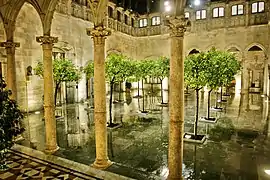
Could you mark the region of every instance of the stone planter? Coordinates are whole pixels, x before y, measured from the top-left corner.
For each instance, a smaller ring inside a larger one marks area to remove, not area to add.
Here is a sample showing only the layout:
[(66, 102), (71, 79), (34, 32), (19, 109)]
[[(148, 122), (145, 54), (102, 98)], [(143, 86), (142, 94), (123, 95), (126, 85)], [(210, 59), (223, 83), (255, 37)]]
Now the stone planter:
[(184, 133), (184, 142), (194, 143), (199, 144), (203, 144), (206, 140), (206, 136), (204, 135), (198, 135), (196, 136), (192, 133)]

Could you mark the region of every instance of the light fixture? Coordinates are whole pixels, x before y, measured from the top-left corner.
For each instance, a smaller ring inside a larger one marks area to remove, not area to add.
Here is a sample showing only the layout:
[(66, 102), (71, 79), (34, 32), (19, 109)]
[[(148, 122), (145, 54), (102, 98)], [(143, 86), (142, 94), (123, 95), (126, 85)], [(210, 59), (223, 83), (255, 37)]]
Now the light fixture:
[(164, 4), (164, 6), (169, 6), (169, 1), (165, 1)]
[(165, 6), (165, 11), (167, 12), (171, 11), (171, 6)]
[(268, 175), (270, 175), (270, 170), (268, 169), (264, 170), (264, 172)]
[(200, 4), (200, 0), (194, 0), (194, 4), (195, 6), (199, 6)]

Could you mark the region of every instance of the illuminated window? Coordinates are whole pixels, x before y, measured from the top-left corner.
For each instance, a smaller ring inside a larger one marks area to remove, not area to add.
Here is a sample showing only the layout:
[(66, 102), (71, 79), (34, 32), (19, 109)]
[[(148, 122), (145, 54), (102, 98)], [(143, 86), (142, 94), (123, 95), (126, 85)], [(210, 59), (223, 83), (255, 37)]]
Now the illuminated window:
[(189, 12), (185, 12), (185, 18), (189, 18), (190, 17)]
[(139, 22), (139, 27), (146, 27), (147, 25), (147, 19), (145, 17), (144, 19), (140, 19)]
[(199, 10), (197, 11), (196, 12), (196, 17), (197, 21), (199, 19), (206, 19), (206, 10)]
[(219, 8), (214, 8), (213, 11), (213, 17), (224, 17), (224, 8), (222, 7), (217, 7)]
[(154, 16), (156, 17), (152, 17), (152, 25), (160, 25), (161, 21), (159, 16)]
[(254, 2), (256, 3), (252, 3), (252, 13), (257, 13), (264, 12), (265, 8), (265, 3), (263, 2)]
[(233, 5), (232, 8), (232, 13), (230, 13), (234, 16), (235, 15), (243, 15), (244, 13), (244, 5)]

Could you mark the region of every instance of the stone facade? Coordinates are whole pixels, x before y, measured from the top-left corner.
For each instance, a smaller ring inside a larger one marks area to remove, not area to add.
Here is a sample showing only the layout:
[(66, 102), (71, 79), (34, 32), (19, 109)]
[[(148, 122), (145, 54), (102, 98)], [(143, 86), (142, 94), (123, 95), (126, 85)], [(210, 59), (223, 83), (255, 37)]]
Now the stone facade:
[[(213, 3), (207, 6), (193, 9), (187, 8), (186, 10), (189, 14), (189, 18), (191, 26), (185, 34), (184, 45), (184, 54), (187, 55), (193, 50), (206, 51), (213, 47), (223, 50), (227, 50), (236, 53), (239, 61), (243, 62), (243, 66), (247, 76), (242, 76), (242, 87), (250, 90), (257, 87), (261, 92), (268, 77), (269, 51), (269, 2), (265, 1), (264, 6), (264, 11), (259, 13), (251, 13), (252, 3), (257, 1), (246, 1), (240, 0), (227, 3)], [(147, 16), (138, 16), (132, 12), (123, 10), (123, 8), (116, 7), (113, 3), (109, 3), (108, 20), (107, 25), (113, 32), (106, 42), (106, 52), (120, 52), (135, 59), (141, 59), (152, 58), (160, 56), (170, 56), (170, 42), (167, 27), (163, 25), (163, 19), (160, 14), (151, 14)], [(42, 35), (42, 24), (35, 9), (32, 5), (25, 3), (20, 11), (16, 20), (16, 24), (14, 41), (20, 43), (20, 47), (16, 49), (16, 72), (18, 93), (17, 94), (19, 105), (25, 110), (33, 111), (42, 108), (43, 80), (34, 75), (26, 82), (26, 70), (28, 66), (34, 67), (40, 61), (42, 61), (42, 49), (39, 43), (35, 42), (36, 36)], [(57, 5), (52, 22), (51, 35), (59, 38), (59, 42), (55, 44), (53, 52), (64, 53), (66, 58), (70, 59), (79, 67), (84, 66), (89, 60), (93, 60), (93, 43), (90, 37), (86, 33), (86, 28), (92, 27), (92, 16), (86, 1), (79, 1), (73, 2), (66, 0), (61, 0)], [(80, 101), (86, 99), (86, 79), (84, 78), (78, 83), (78, 88), (74, 85), (68, 87), (73, 91), (74, 101)], [(161, 17), (161, 25), (139, 27), (139, 23), (140, 19), (147, 19), (148, 24), (151, 24), (152, 17)], [(231, 16), (231, 7), (236, 4), (244, 4), (244, 11), (243, 15)], [(224, 7), (225, 11), (224, 17), (212, 18), (212, 10), (217, 7)], [(5, 61), (6, 54), (4, 48), (0, 48), (0, 60), (2, 63), (2, 67), (5, 77)], [(196, 20), (196, 11), (202, 9), (206, 10), (206, 19)], [(4, 30), (2, 21), (0, 21), (0, 40), (5, 42), (6, 36)], [(62, 100), (65, 100), (65, 90), (62, 91)], [(62, 89), (67, 89), (64, 85)]]

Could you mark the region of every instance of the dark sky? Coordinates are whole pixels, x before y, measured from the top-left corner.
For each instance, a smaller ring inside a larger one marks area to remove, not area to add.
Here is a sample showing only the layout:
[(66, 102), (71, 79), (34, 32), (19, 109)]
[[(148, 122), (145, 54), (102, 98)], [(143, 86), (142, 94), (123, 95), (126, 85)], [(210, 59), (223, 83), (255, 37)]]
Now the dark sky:
[[(126, 9), (132, 9), (132, 10), (137, 12), (140, 14), (146, 14), (147, 12), (151, 13), (155, 12), (159, 12), (160, 10), (160, 2), (161, 0), (110, 0), (115, 3), (119, 6), (123, 7)], [(209, 1), (225, 1), (223, 0), (201, 0), (202, 3)], [(191, 4), (194, 0), (187, 0), (187, 5)], [(166, 1), (167, 0), (162, 0), (164, 1)]]

